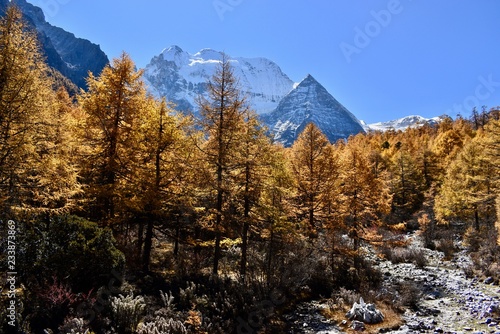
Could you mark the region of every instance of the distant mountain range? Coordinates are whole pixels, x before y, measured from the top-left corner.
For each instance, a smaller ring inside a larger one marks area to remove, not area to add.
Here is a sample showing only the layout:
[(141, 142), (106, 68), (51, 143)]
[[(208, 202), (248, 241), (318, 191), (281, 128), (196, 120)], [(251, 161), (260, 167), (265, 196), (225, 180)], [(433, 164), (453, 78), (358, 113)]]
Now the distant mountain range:
[[(262, 118), (271, 131), (275, 141), (290, 147), (305, 126), (310, 122), (314, 122), (332, 142), (364, 131), (362, 126), (358, 119), (343, 106), (319, 83), (310, 74), (301, 82), (296, 84), (284, 73), (277, 64), (267, 58), (245, 58), (241, 57), (233, 58), (228, 56), (242, 91), (248, 98), (250, 105)], [(165, 97), (176, 104), (178, 109), (196, 111), (197, 107), (195, 100), (198, 95), (207, 93), (207, 81), (214, 74), (216, 66), (222, 57), (222, 53), (211, 49), (204, 49), (194, 54), (184, 51), (178, 46), (167, 47), (160, 55), (154, 57), (145, 69), (145, 79), (154, 94)]]
[[(266, 58), (249, 58), (228, 56), (243, 94), (247, 97), (251, 108), (255, 110), (270, 130), (275, 141), (287, 146), (292, 145), (304, 127), (311, 122), (315, 123), (328, 138), (332, 142), (366, 131), (402, 130), (428, 122), (438, 122), (439, 118), (426, 119), (419, 116), (409, 116), (395, 121), (366, 124), (359, 120), (328, 92), (319, 82), (309, 74), (299, 83), (294, 83), (281, 69), (277, 64)], [(197, 112), (196, 97), (207, 93), (207, 82), (212, 76), (222, 56), (221, 52), (210, 49), (203, 49), (193, 55), (176, 46), (172, 46), (165, 49), (158, 55), (153, 57), (145, 69), (144, 79), (151, 93), (175, 103), (180, 111)], [(98, 45), (52, 25), (46, 21), (42, 10), (24, 0), (0, 0), (0, 15), (4, 14), (7, 7), (11, 4), (17, 5), (21, 10), (27, 22), (37, 33), (48, 64), (81, 88), (85, 88), (89, 71), (98, 76), (109, 62), (108, 58)]]
[(32, 28), (37, 31), (38, 37), (41, 43), (42, 50), (47, 60), (48, 65), (55, 69), (82, 89), (86, 86), (86, 80), (89, 71), (97, 75), (101, 73), (102, 70), (109, 62), (108, 58), (98, 45), (94, 44), (87, 40), (75, 37), (75, 35), (60, 28), (53, 26), (46, 21), (42, 9), (29, 3), (25, 0), (0, 0), (0, 15), (3, 16), (7, 7), (11, 4), (17, 5), (21, 10), (25, 19)]
[(372, 131), (384, 131), (393, 130), (397, 131), (399, 130), (403, 131), (409, 128), (413, 128), (421, 126), (425, 124), (435, 125), (439, 123), (442, 119), (442, 117), (426, 118), (416, 115), (411, 115), (398, 119), (384, 122), (380, 122), (369, 124), (362, 122), (364, 130), (367, 132)]
[[(360, 132), (398, 130), (414, 127), (427, 123), (438, 123), (440, 118), (427, 119), (420, 116), (410, 116), (392, 121), (367, 124), (359, 120), (338, 101), (312, 76), (308, 75), (299, 83), (294, 83), (280, 68), (277, 64), (267, 58), (253, 58), (233, 57), (228, 56), (242, 91), (248, 98), (250, 105), (261, 117), (270, 130), (274, 141), (287, 146), (291, 146), (305, 126), (311, 122), (315, 123), (331, 142), (347, 138)], [(178, 110), (196, 112), (197, 106), (195, 101), (198, 96), (207, 94), (207, 82), (215, 72), (216, 67), (222, 57), (222, 53), (211, 49), (204, 49), (192, 55), (175, 45), (164, 49), (159, 55), (154, 57), (146, 67), (144, 76), (150, 90), (155, 95), (165, 97), (176, 104)]]

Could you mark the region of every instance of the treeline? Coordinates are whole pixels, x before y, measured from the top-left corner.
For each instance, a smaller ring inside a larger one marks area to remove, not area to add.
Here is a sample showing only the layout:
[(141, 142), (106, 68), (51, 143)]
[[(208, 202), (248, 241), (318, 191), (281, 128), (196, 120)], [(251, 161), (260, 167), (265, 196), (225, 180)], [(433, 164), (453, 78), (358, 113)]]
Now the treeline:
[[(290, 149), (272, 142), (264, 127), (239, 90), (228, 59), (223, 58), (209, 84), (209, 96), (198, 98), (199, 114), (194, 116), (176, 112), (168, 102), (148, 95), (140, 71), (126, 53), (106, 67), (98, 77), (89, 73), (87, 90), (71, 96), (54, 81), (40, 54), (35, 35), (26, 30), (19, 11), (12, 6), (0, 23), (0, 202), (3, 224), (10, 218), (19, 224), (25, 243), (18, 252), (25, 265), (20, 277), (34, 305), (25, 305), (18, 321), (38, 328), (59, 326), (77, 301), (90, 303), (92, 291), (108, 283), (112, 268), (136, 277), (163, 276), (162, 284), (210, 279), (214, 308), (206, 305), (186, 305), (186, 310), (203, 313), (205, 321), (196, 326), (201, 334), (211, 320), (211, 332), (235, 330), (237, 317), (246, 318), (257, 300), (266, 299), (278, 289), (292, 301), (305, 294), (325, 294), (341, 286), (350, 289), (368, 289), (380, 279), (363, 254), (362, 244), (383, 240), (383, 231), (404, 227), (425, 228), (463, 224), (471, 236), (496, 235), (500, 142), (500, 114), (498, 109), (474, 111), (471, 118), (445, 118), (437, 125), (426, 125), (413, 129), (362, 134), (331, 144), (314, 124), (309, 124)], [(75, 293), (89, 293), (86, 300), (59, 297), (60, 309), (46, 306), (51, 315), (41, 311), (55, 296), (47, 296), (49, 287)], [(227, 290), (235, 294), (218, 300), (215, 296)], [(223, 307), (231, 299), (232, 309)]]

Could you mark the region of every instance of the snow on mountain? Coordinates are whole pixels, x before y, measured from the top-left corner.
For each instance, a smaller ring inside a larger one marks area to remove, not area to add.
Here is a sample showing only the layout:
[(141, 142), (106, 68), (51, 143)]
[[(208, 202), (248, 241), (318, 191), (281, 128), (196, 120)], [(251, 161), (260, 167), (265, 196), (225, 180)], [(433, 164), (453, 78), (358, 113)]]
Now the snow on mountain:
[(274, 137), (275, 141), (279, 142), (286, 146), (292, 145), (295, 140), (308, 123), (313, 122), (328, 138), (332, 142), (339, 140), (364, 131), (360, 121), (341, 104), (320, 84), (309, 74), (307, 77), (282, 99), (278, 106), (272, 113), (263, 116), (263, 120), (267, 123)]
[(427, 118), (417, 115), (411, 115), (398, 119), (384, 122), (380, 122), (369, 124), (363, 122), (365, 131), (384, 131), (393, 130), (397, 131), (399, 130), (403, 131), (409, 128), (413, 128), (421, 126), (425, 124), (431, 124), (431, 125), (439, 123), (441, 121), (441, 117)]
[[(201, 94), (206, 93), (207, 82), (212, 76), (222, 56), (221, 52), (210, 49), (203, 49), (193, 55), (176, 46), (172, 46), (163, 50), (161, 54), (154, 57), (146, 67), (144, 76), (152, 92), (157, 95), (162, 96), (177, 104), (177, 109), (196, 111), (196, 104), (195, 99)], [(268, 113), (275, 109), (281, 99), (293, 88), (294, 82), (285, 74), (281, 70), (277, 64), (265, 58), (245, 58), (241, 57), (233, 58), (229, 57), (235, 76), (239, 79), (240, 89), (247, 96), (251, 107), (259, 114)]]

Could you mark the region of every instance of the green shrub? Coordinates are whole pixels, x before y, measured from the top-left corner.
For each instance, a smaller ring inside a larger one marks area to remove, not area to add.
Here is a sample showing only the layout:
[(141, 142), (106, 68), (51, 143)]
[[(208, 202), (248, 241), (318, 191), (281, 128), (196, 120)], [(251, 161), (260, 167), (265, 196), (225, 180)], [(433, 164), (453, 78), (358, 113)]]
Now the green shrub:
[(87, 292), (91, 289), (107, 284), (114, 270), (119, 272), (123, 270), (125, 260), (123, 255), (114, 245), (114, 240), (111, 229), (105, 228), (100, 228), (97, 224), (76, 216), (59, 216), (43, 221), (36, 221), (26, 225), (22, 235), (20, 257), (20, 262), (24, 267), (21, 271), (27, 280), (36, 277), (40, 284), (48, 283), (54, 276), (65, 280), (71, 287), (74, 292)]

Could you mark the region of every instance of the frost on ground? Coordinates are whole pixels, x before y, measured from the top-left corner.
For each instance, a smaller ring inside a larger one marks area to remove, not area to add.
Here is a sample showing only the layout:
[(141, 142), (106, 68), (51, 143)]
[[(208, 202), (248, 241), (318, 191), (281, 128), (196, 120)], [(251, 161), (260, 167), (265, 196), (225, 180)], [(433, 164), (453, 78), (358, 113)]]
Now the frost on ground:
[[(444, 261), (442, 253), (425, 249), (428, 265), (422, 268), (407, 263), (395, 264), (388, 261), (375, 260), (384, 277), (383, 286), (387, 289), (391, 289), (400, 284), (411, 283), (423, 294), (415, 310), (409, 309), (403, 314), (404, 325), (397, 330), (385, 331), (387, 333), (500, 333), (500, 287), (496, 285), (486, 284), (474, 278), (467, 278), (463, 269), (470, 265), (470, 260), (464, 251), (459, 253), (450, 261)], [(324, 318), (321, 314), (321, 309), (327, 307), (326, 302), (312, 302), (301, 304), (295, 313), (289, 316), (287, 320), (294, 325), (291, 333), (342, 333), (338, 325)], [(416, 241), (411, 247), (419, 247)]]

